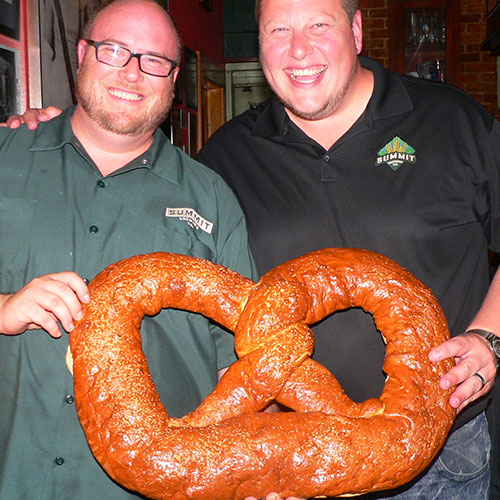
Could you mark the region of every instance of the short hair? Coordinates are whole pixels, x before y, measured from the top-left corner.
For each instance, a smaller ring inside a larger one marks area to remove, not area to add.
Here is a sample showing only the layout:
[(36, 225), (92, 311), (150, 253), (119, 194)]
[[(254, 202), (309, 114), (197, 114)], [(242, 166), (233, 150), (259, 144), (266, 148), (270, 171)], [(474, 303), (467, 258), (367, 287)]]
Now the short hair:
[(90, 16), (82, 31), (81, 39), (89, 39), (97, 19), (101, 12), (112, 5), (119, 3), (122, 4), (133, 3), (140, 1), (153, 4), (160, 8), (171, 23), (176, 37), (177, 47), (175, 61), (179, 64), (181, 60), (182, 50), (182, 45), (180, 36), (174, 21), (167, 10), (155, 0), (107, 0), (91, 11)]
[[(358, 9), (358, 0), (341, 0), (341, 4), (347, 15), (349, 19), (350, 23), (352, 23), (355, 14)], [(257, 27), (259, 27), (263, 0), (256, 0), (255, 5), (255, 16), (257, 24)]]

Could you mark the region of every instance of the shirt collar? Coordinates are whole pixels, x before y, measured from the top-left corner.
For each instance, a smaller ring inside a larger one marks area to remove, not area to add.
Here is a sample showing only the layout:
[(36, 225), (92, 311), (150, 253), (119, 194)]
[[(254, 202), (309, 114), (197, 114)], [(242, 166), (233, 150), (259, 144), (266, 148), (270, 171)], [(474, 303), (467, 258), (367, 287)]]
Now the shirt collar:
[(183, 153), (172, 144), (162, 130), (159, 127), (154, 134), (154, 140), (152, 145), (140, 158), (146, 158), (149, 162), (150, 169), (158, 176), (179, 185), (182, 174), (182, 163), (179, 159), (179, 155)]
[(374, 60), (366, 57), (360, 56), (360, 62), (363, 67), (372, 71), (374, 75), (374, 87), (372, 95), (364, 114), (370, 113), (373, 119), (377, 120), (391, 117), (406, 113), (413, 109), (413, 103), (400, 77), (393, 73), (388, 72), (381, 64)]
[[(364, 119), (377, 120), (394, 116), (408, 112), (413, 109), (413, 104), (409, 95), (400, 78), (388, 72), (377, 61), (360, 55), (359, 59), (362, 66), (372, 71), (374, 75), (374, 87), (372, 95), (365, 111), (358, 121), (358, 123)], [(283, 106), (275, 97), (263, 105), (264, 109), (257, 120), (253, 128), (252, 135), (263, 137), (272, 137), (284, 139), (288, 135), (288, 141), (291, 135), (295, 135), (297, 127), (293, 127), (293, 123), (289, 118)]]
[[(181, 166), (176, 153), (176, 149), (167, 138), (161, 129), (157, 129), (154, 134), (154, 141), (150, 148), (137, 158), (130, 163), (124, 170), (120, 169), (120, 173), (129, 170), (137, 168), (147, 168), (159, 176), (178, 185), (181, 173), (180, 172)], [(79, 142), (73, 132), (71, 124), (71, 118), (75, 110), (75, 105), (65, 109), (61, 115), (56, 118), (42, 124), (36, 129), (34, 139), (29, 151), (51, 151), (59, 149), (67, 144), (71, 144), (76, 148), (80, 147)]]

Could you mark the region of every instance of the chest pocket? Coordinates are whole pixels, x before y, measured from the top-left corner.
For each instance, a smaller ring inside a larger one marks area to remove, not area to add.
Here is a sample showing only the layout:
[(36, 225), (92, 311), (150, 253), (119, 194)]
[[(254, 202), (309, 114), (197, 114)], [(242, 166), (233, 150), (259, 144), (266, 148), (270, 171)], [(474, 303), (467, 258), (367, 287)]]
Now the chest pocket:
[(109, 243), (114, 247), (109, 250), (115, 256), (115, 260), (134, 255), (155, 252), (168, 252), (189, 255), (210, 260), (214, 258), (212, 238), (191, 227), (183, 220), (155, 217), (143, 213), (141, 217), (127, 208), (123, 210), (130, 213), (121, 219), (128, 221), (125, 225), (120, 224), (120, 228), (116, 227), (111, 232), (112, 236)]
[(160, 251), (176, 253), (188, 255), (209, 260), (214, 260), (214, 254), (208, 246), (199, 239), (171, 227), (167, 229), (163, 227), (157, 227), (155, 234), (153, 245), (153, 251)]
[(37, 200), (12, 199), (10, 198), (0, 197), (0, 257), (3, 269), (9, 269), (15, 271), (22, 270), (26, 265), (29, 256), (30, 238), (32, 234), (35, 210), (37, 204)]

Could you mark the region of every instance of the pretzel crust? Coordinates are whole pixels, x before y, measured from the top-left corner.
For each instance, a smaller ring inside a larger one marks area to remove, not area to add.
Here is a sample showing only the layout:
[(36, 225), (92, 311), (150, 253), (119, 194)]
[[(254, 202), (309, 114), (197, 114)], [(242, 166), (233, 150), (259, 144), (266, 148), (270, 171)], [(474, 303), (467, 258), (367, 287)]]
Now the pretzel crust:
[[(193, 257), (161, 253), (133, 257), (109, 266), (90, 283), (91, 302), (84, 307), (84, 316), (69, 337), (74, 363), (75, 397), (79, 418), (92, 451), (104, 470), (117, 482), (152, 499), (237, 499), (252, 495), (261, 498), (276, 490), (282, 497), (347, 496), (404, 485), (425, 469), (444, 443), (456, 413), (448, 404), (449, 393), (439, 389), (438, 380), (451, 366), (451, 361), (430, 363), (427, 351), (449, 338), (445, 317), (431, 291), (393, 260), (362, 249), (334, 249), (319, 250), (280, 265), (264, 276), (258, 284), (224, 267)], [(193, 412), (180, 419), (170, 418), (159, 398), (141, 348), (140, 325), (144, 315), (153, 315), (168, 306), (203, 314), (235, 332), (235, 346), (240, 359), (231, 366), (211, 395)], [(308, 325), (335, 311), (358, 306), (371, 313), (386, 342), (386, 356), (383, 368), (388, 378), (381, 396), (359, 404), (349, 399), (331, 372), (310, 358), (315, 340)], [(296, 411), (277, 413), (258, 412), (275, 399)]]

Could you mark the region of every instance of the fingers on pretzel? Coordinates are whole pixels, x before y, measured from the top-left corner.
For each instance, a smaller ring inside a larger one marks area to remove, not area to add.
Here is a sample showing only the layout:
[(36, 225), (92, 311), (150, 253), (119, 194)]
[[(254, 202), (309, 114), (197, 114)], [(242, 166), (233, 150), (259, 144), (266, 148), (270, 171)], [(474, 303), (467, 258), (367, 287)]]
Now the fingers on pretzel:
[[(438, 380), (449, 368), (449, 362), (429, 363), (426, 353), (448, 337), (444, 314), (428, 289), (393, 261), (371, 252), (353, 249), (325, 249), (276, 267), (257, 284), (233, 272), (200, 259), (170, 254), (153, 254), (127, 259), (108, 268), (90, 284), (92, 302), (85, 306), (85, 315), (70, 336), (74, 362), (76, 406), (91, 449), (105, 470), (118, 482), (153, 499), (183, 499), (264, 497), (275, 490), (281, 497), (353, 494), (395, 487), (412, 479), (429, 464), (444, 442), (455, 415), (447, 401), (449, 393), (439, 390)], [(144, 314), (156, 314), (164, 306), (202, 313), (236, 332), (235, 344), (240, 360), (224, 375), (215, 391), (196, 411), (182, 419), (171, 419), (159, 399), (142, 353), (139, 327)], [(308, 358), (312, 349), (311, 330), (306, 326), (337, 310), (359, 306), (372, 314), (387, 343), (384, 369), (388, 378), (381, 398), (358, 404), (350, 401), (334, 377), (325, 368)], [(275, 398), (296, 411), (276, 414), (255, 413)]]

